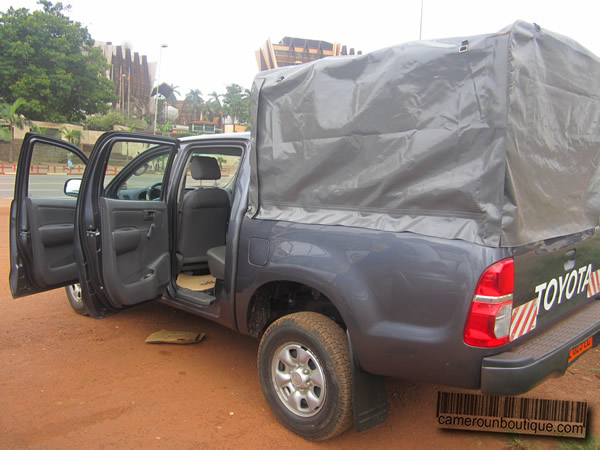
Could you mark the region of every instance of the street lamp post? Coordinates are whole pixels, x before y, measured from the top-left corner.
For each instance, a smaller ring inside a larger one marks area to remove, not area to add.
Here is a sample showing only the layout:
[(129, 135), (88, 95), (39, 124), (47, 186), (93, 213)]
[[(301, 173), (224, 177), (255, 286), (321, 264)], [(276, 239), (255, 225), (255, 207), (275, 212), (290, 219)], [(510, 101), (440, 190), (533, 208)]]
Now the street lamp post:
[(156, 87), (155, 98), (155, 110), (154, 125), (154, 129), (153, 134), (156, 134), (156, 128), (158, 116), (158, 97), (159, 93), (158, 91), (160, 79), (160, 73), (162, 56), (162, 52), (163, 48), (167, 48), (169, 46), (166, 44), (161, 44), (159, 59), (157, 67)]
[(420, 20), (419, 38), (420, 41), (422, 38), (422, 33), (423, 15), (423, 6), (424, 0), (421, 0)]

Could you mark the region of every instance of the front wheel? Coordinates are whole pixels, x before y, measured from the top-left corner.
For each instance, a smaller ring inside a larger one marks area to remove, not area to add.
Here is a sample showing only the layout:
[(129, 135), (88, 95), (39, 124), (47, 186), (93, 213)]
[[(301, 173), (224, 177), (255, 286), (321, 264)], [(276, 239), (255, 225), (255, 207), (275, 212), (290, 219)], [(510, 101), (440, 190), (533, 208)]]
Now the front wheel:
[(65, 287), (66, 293), (68, 299), (70, 304), (74, 311), (81, 315), (87, 316), (88, 312), (86, 307), (82, 299), (82, 295), (81, 284), (77, 283)]
[(304, 438), (313, 441), (328, 439), (344, 432), (352, 423), (351, 363), (347, 338), (343, 330), (332, 320), (322, 315), (311, 312), (301, 312), (285, 316), (274, 322), (263, 335), (259, 348), (258, 357), (259, 376), (263, 392), (273, 412), (281, 423), (289, 429)]

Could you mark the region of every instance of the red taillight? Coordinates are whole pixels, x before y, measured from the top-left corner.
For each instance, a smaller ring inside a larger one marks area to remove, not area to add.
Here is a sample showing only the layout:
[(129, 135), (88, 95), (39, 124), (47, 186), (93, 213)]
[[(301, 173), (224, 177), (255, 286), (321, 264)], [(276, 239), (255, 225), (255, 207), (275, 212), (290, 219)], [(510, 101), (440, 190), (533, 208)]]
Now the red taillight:
[(514, 260), (506, 259), (487, 268), (481, 276), (476, 288), (464, 331), (464, 340), (466, 344), (479, 347), (495, 347), (507, 344), (509, 336), (514, 286)]
[(492, 297), (500, 297), (508, 295), (512, 295), (514, 288), (514, 263), (512, 259), (506, 259), (494, 264), (486, 269), (480, 278), (475, 293), (476, 296)]

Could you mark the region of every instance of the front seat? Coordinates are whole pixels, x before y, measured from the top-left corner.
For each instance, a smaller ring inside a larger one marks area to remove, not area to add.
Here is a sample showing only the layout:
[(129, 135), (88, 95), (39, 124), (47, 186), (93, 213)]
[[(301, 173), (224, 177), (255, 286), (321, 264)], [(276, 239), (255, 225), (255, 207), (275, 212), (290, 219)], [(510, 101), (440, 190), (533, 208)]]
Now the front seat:
[[(225, 245), (225, 240), (230, 210), (230, 202), (228, 193), (223, 189), (215, 186), (207, 187), (201, 186), (183, 195), (180, 233), (178, 243), (178, 251), (182, 257), (183, 269), (192, 269), (206, 267), (207, 261), (207, 251), (211, 248)], [(220, 166), (215, 158), (203, 156), (193, 156), (190, 162), (191, 175), (194, 180), (217, 180), (221, 178)]]

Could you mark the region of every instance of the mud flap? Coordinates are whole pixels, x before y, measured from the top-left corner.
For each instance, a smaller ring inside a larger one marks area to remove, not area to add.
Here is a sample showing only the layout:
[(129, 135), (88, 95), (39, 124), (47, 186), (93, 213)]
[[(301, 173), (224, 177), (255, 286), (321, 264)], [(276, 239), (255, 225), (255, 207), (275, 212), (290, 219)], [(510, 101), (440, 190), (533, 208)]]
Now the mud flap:
[(387, 418), (388, 413), (385, 383), (385, 378), (381, 376), (372, 375), (362, 371), (353, 349), (352, 343), (349, 334), (347, 333), (352, 361), (352, 388), (354, 419), (355, 430), (358, 432), (364, 431), (384, 422)]

